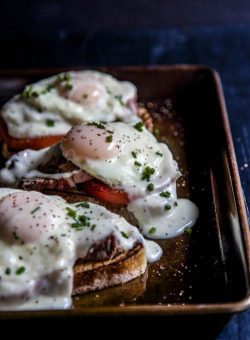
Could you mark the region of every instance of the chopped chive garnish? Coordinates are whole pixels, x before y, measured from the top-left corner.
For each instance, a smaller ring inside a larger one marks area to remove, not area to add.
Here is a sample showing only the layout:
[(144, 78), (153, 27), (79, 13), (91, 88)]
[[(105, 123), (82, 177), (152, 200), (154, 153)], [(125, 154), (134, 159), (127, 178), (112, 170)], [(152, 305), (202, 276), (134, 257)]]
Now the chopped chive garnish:
[(80, 221), (83, 226), (88, 226), (90, 218), (84, 215), (81, 215), (78, 217), (79, 223)]
[(171, 209), (171, 205), (165, 205), (165, 210), (170, 210)]
[(22, 91), (21, 97), (25, 99), (35, 98), (39, 96), (39, 93), (38, 92), (34, 90), (32, 85), (28, 85), (30, 86), (27, 86), (23, 92)]
[(58, 79), (60, 81), (71, 81), (72, 79), (70, 74), (68, 73), (64, 73), (60, 75), (59, 74)]
[(93, 224), (90, 229), (91, 229), (92, 232), (96, 227), (96, 224)]
[(133, 158), (137, 158), (137, 153), (134, 151), (131, 152), (131, 153), (133, 157)]
[(163, 154), (158, 151), (157, 150), (156, 155), (162, 156), (160, 157), (163, 157)]
[(123, 107), (124, 105), (125, 107), (125, 104), (122, 99), (122, 95), (115, 95), (115, 99), (117, 99)]
[(148, 184), (147, 189), (149, 191), (153, 191), (154, 189), (154, 185), (155, 184), (152, 183)]
[(72, 90), (73, 86), (71, 83), (66, 83), (64, 87), (64, 89), (69, 91)]
[(76, 222), (77, 223), (72, 223), (71, 226), (73, 228), (77, 230), (77, 231), (82, 230), (83, 230), (84, 226), (82, 223)]
[(69, 212), (66, 214), (74, 219), (76, 219), (77, 215), (77, 212), (69, 207), (66, 207), (66, 210)]
[(39, 206), (37, 207), (30, 212), (32, 214), (33, 214), (38, 211), (41, 207)]
[(90, 206), (88, 202), (82, 202), (78, 204), (75, 206), (77, 207), (90, 208)]
[(49, 127), (53, 127), (55, 125), (55, 121), (51, 119), (47, 119), (46, 121), (46, 125)]
[(178, 206), (178, 202), (176, 200), (174, 203), (174, 206)]
[(134, 126), (134, 128), (138, 130), (140, 132), (144, 131), (143, 130), (144, 124), (141, 122), (137, 122)]
[(135, 161), (134, 164), (135, 166), (139, 166), (139, 167), (143, 165), (139, 162), (137, 161)]
[(16, 271), (16, 275), (20, 275), (25, 272), (25, 267), (21, 266), (23, 267), (18, 268)]
[(59, 75), (57, 78), (55, 83), (57, 84), (58, 83), (65, 82), (64, 86), (64, 90), (71, 90), (73, 87), (72, 83), (70, 82), (72, 82), (72, 78), (70, 74), (69, 73), (66, 73)]
[(100, 129), (105, 129), (105, 127), (103, 123), (99, 122), (90, 122), (86, 125), (90, 126), (94, 126)]
[(122, 231), (121, 230), (121, 234), (124, 238), (128, 239), (129, 238), (126, 232)]
[(188, 227), (186, 227), (184, 231), (186, 233), (191, 234), (192, 232), (192, 228)]
[(155, 173), (155, 169), (148, 166), (143, 170), (143, 171), (141, 179), (144, 180), (150, 181), (148, 180), (150, 180), (150, 176), (154, 174)]
[(55, 84), (48, 84), (46, 88), (47, 92), (50, 92), (54, 87), (55, 89)]
[(11, 269), (10, 268), (6, 268), (5, 273), (6, 275), (10, 275), (11, 273)]
[(149, 234), (154, 234), (156, 232), (156, 228), (154, 227), (153, 227), (149, 230)]
[(169, 198), (171, 195), (171, 193), (167, 191), (163, 192), (162, 191), (159, 195), (160, 197), (164, 197)]
[(111, 143), (113, 139), (113, 137), (114, 136), (110, 135), (106, 137), (106, 142)]

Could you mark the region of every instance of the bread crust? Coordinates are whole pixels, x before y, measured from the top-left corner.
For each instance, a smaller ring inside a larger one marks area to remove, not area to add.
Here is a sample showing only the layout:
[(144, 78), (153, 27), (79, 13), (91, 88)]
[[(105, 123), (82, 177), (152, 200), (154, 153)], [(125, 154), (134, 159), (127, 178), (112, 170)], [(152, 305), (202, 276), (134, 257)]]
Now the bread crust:
[(142, 244), (137, 244), (132, 249), (117, 256), (115, 258), (104, 261), (95, 261), (87, 262), (80, 259), (77, 261), (74, 267), (73, 295), (82, 294), (125, 283), (139, 276), (145, 272), (147, 265), (145, 250)]

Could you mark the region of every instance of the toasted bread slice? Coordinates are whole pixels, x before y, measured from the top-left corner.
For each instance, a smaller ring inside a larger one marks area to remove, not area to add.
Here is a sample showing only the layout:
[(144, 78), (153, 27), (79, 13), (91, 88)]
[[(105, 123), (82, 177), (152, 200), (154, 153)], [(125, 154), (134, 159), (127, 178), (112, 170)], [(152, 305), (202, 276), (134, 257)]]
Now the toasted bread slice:
[(86, 261), (79, 259), (74, 266), (74, 272), (73, 295), (81, 294), (125, 283), (139, 276), (145, 272), (147, 265), (145, 250), (142, 244), (137, 244), (134, 248), (127, 252), (123, 252), (114, 258), (102, 261)]

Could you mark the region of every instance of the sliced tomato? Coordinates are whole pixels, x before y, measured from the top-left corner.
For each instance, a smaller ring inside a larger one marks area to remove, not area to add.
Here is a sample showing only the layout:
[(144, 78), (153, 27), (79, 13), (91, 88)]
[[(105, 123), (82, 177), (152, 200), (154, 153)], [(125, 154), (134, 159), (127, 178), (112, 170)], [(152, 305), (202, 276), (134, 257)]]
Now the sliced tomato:
[(39, 149), (47, 147), (52, 145), (60, 141), (63, 137), (63, 135), (46, 136), (34, 138), (23, 138), (25, 139), (17, 138), (13, 137), (8, 134), (8, 130), (6, 125), (2, 118), (0, 118), (0, 137), (7, 145), (9, 149), (9, 150), (18, 151), (30, 148), (33, 149)]
[(114, 189), (101, 182), (97, 180), (91, 180), (82, 184), (82, 186), (85, 192), (90, 195), (101, 200), (102, 201), (110, 202), (110, 203), (122, 205), (123, 204), (127, 204), (129, 201), (127, 194), (125, 192), (118, 189)]

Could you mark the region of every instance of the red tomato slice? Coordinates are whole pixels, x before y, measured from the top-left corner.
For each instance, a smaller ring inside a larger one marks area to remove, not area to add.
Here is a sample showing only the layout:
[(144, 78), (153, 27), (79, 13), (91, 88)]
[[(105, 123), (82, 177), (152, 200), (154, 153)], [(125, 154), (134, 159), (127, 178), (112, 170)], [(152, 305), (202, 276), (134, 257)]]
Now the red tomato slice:
[(27, 138), (23, 139), (12, 137), (8, 134), (8, 130), (6, 125), (2, 118), (0, 118), (0, 137), (7, 145), (10, 150), (17, 151), (23, 150), (28, 148), (35, 149), (39, 149), (47, 147), (52, 145), (60, 141), (63, 137), (63, 135), (47, 136), (40, 137), (36, 138)]
[(110, 203), (122, 205), (123, 204), (128, 204), (129, 200), (127, 194), (123, 191), (116, 189), (111, 188), (105, 184), (97, 180), (91, 180), (82, 184), (82, 188), (83, 187), (85, 192), (90, 195), (101, 200), (102, 201), (110, 202)]

